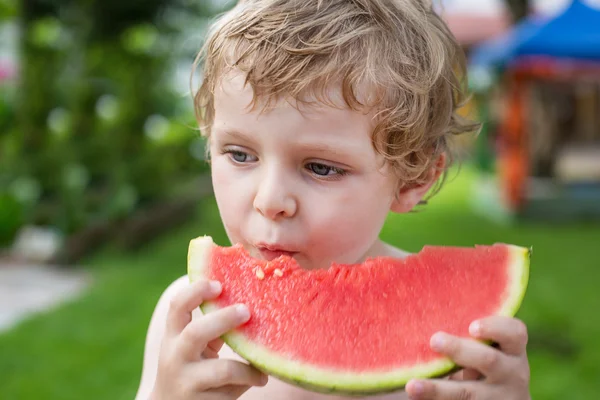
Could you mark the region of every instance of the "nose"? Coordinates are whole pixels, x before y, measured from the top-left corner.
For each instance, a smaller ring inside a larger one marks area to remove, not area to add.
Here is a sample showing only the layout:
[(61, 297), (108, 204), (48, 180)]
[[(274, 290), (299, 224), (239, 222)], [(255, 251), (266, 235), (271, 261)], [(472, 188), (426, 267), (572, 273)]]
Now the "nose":
[(296, 198), (290, 189), (290, 181), (276, 168), (264, 172), (259, 178), (258, 186), (253, 205), (260, 214), (269, 219), (275, 220), (281, 218), (289, 218), (296, 214), (298, 206)]

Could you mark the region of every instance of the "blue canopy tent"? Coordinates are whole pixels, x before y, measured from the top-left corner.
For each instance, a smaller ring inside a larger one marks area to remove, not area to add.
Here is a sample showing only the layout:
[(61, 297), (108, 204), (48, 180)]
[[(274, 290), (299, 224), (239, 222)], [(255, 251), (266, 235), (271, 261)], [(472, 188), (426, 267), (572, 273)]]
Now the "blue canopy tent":
[(543, 25), (544, 20), (538, 17), (529, 17), (518, 23), (509, 31), (497, 37), (484, 42), (473, 48), (469, 57), (469, 63), (472, 68), (486, 68), (503, 67), (508, 62), (515, 57), (517, 49), (521, 44), (534, 35)]
[(530, 16), (519, 23), (506, 33), (498, 37), (487, 41), (474, 48), (469, 58), (471, 66), (477, 68), (482, 67), (486, 68), (503, 67), (512, 61), (521, 57), (538, 56), (553, 58), (570, 59), (586, 61), (600, 60), (600, 9), (592, 7), (581, 0), (573, 0), (571, 4), (560, 14), (550, 20), (537, 16)]
[(600, 60), (600, 9), (592, 7), (581, 0), (574, 0), (566, 10), (537, 29), (535, 33), (517, 46), (514, 52), (514, 57), (529, 56), (541, 56), (581, 60)]
[[(531, 17), (518, 24), (510, 32), (476, 47), (470, 57), (471, 74), (475, 76), (482, 71), (501, 72), (504, 102), (506, 111), (494, 127), (502, 145), (501, 152), (496, 155), (501, 198), (510, 213), (547, 216), (573, 217), (578, 216), (600, 218), (600, 167), (598, 153), (587, 154), (589, 162), (575, 172), (562, 168), (561, 185), (555, 181), (550, 192), (561, 193), (555, 197), (536, 197), (530, 185), (532, 163), (538, 163), (530, 151), (532, 136), (530, 122), (532, 118), (530, 93), (534, 83), (558, 81), (563, 82), (587, 82), (583, 85), (572, 85), (571, 98), (582, 104), (576, 88), (584, 87), (596, 91), (594, 97), (588, 96), (586, 106), (580, 109), (587, 120), (581, 119), (593, 137), (585, 136), (587, 141), (579, 142), (579, 146), (587, 149), (598, 148), (597, 144), (600, 139), (599, 120), (590, 109), (600, 102), (600, 14), (600, 9), (589, 5), (583, 0), (573, 0), (569, 6), (559, 15), (547, 20)], [(563, 133), (568, 132), (571, 147), (577, 141), (575, 125), (560, 128)], [(573, 153), (567, 159), (563, 150), (560, 159), (564, 167), (566, 159), (571, 161), (580, 159), (583, 153)], [(552, 159), (556, 163), (557, 150), (551, 150)], [(558, 143), (555, 136), (548, 136), (552, 143)], [(550, 134), (546, 127), (538, 133)], [(486, 106), (482, 104), (482, 112), (487, 115)], [(547, 180), (536, 180), (538, 187), (540, 182), (550, 182)], [(538, 121), (552, 116), (541, 117), (538, 113)]]

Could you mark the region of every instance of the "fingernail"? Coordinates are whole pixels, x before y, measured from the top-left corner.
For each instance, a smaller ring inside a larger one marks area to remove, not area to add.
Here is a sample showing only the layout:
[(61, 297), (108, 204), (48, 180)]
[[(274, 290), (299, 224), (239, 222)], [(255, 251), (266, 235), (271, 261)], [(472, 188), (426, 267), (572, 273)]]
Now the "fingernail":
[(423, 394), (424, 392), (424, 386), (422, 382), (418, 381), (411, 383), (411, 392), (414, 392), (411, 394), (418, 395), (416, 396)]
[(474, 321), (469, 327), (469, 332), (471, 336), (475, 337), (479, 337), (481, 333), (481, 323), (478, 321)]
[(250, 317), (250, 313), (248, 307), (242, 304), (236, 306), (236, 310), (238, 314), (243, 321), (247, 321)]
[(444, 347), (447, 341), (446, 336), (442, 333), (437, 333), (432, 336), (430, 344), (433, 349), (438, 350), (442, 350)]
[(219, 293), (222, 289), (222, 286), (220, 282), (216, 281), (210, 281), (210, 283), (209, 283), (211, 291), (215, 293)]

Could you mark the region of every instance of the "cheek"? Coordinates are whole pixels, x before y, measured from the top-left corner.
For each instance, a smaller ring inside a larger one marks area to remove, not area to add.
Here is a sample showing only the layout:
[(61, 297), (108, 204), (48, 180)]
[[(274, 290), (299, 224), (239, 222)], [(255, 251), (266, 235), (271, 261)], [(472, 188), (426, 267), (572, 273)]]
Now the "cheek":
[(238, 172), (233, 169), (227, 160), (219, 159), (213, 161), (211, 171), (213, 189), (222, 221), (228, 231), (232, 233), (239, 231), (237, 227), (243, 219), (244, 214), (248, 207), (248, 198), (251, 188), (251, 179), (243, 179)]
[(241, 169), (233, 166), (226, 156), (220, 156), (212, 162), (211, 173), (214, 193), (223, 201), (228, 200), (237, 202), (245, 195), (249, 194), (253, 189), (254, 182), (251, 171)]
[(316, 247), (321, 243), (328, 243), (320, 251), (334, 254), (333, 258), (339, 259), (340, 254), (343, 258), (341, 262), (354, 262), (364, 254), (378, 237), (391, 205), (391, 191), (376, 185), (360, 182), (347, 189), (334, 195), (326, 201), (322, 199), (317, 203), (322, 205), (311, 210), (311, 220), (314, 228), (311, 233), (311, 241)]
[(377, 235), (389, 211), (390, 203), (386, 197), (364, 191), (366, 192), (358, 192), (356, 196), (350, 196), (340, 202), (341, 209), (337, 218), (337, 225), (342, 232), (348, 231), (352, 236), (359, 237), (363, 234), (369, 236)]

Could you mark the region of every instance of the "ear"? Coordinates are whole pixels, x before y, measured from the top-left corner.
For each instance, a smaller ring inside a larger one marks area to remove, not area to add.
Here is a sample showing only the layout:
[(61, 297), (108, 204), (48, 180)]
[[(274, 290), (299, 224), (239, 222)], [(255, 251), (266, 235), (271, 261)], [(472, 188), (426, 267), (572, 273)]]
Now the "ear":
[(405, 186), (399, 188), (395, 198), (390, 208), (392, 212), (399, 213), (407, 213), (414, 209), (429, 191), (437, 180), (439, 179), (446, 163), (446, 154), (441, 154), (437, 163), (430, 170), (424, 183), (419, 185)]

